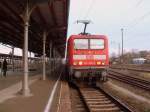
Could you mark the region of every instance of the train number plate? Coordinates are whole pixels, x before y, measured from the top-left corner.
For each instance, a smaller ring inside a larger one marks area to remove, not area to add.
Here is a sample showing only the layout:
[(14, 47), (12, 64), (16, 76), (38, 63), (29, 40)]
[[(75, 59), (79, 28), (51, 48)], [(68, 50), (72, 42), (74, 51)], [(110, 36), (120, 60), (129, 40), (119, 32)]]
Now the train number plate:
[(91, 59), (89, 60), (94, 59), (94, 56), (92, 55), (86, 55), (86, 59)]

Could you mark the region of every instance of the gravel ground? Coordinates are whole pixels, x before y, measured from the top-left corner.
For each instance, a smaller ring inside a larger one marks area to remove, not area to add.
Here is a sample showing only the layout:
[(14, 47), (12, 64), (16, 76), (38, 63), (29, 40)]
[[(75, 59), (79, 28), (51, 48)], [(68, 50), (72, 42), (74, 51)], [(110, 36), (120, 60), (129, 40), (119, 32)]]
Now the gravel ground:
[(114, 84), (118, 85), (129, 90), (130, 91), (131, 91), (136, 94), (139, 95), (140, 95), (147, 98), (148, 99), (150, 99), (150, 92), (139, 88), (137, 87), (132, 86), (128, 84), (126, 84), (116, 80), (110, 79), (110, 81)]
[(150, 73), (142, 72), (138, 72), (134, 71), (136, 72), (132, 71), (128, 71), (128, 73), (133, 74), (131, 75), (136, 76), (142, 79), (150, 81)]
[(122, 101), (123, 101), (131, 108), (137, 112), (150, 112), (150, 93), (139, 89), (139, 88), (130, 87), (129, 85), (113, 80), (109, 80), (109, 81), (103, 84), (98, 84), (108, 92), (112, 94), (112, 95), (116, 97)]
[[(149, 81), (150, 81), (150, 73), (146, 72), (141, 72), (129, 70), (121, 70), (120, 71), (121, 72), (126, 74), (130, 76), (131, 76), (142, 79)], [(116, 71), (118, 71), (120, 70), (118, 70), (113, 69)]]

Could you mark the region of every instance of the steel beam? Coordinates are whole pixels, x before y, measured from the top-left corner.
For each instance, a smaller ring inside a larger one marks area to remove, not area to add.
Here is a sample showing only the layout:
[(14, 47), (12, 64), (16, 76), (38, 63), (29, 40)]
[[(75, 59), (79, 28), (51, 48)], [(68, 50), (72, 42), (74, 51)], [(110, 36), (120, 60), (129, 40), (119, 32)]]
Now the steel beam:
[(40, 19), (44, 25), (45, 28), (47, 28), (47, 23), (44, 18), (38, 6), (37, 8), (36, 8)]
[(56, 20), (56, 15), (54, 11), (54, 6), (53, 5), (54, 1), (50, 2), (48, 4), (50, 10), (52, 14), (52, 18), (55, 26), (57, 26), (58, 25), (56, 21), (57, 19)]
[(13, 10), (15, 9), (11, 7), (13, 6), (10, 2), (12, 1), (7, 2), (7, 0), (1, 0), (1, 2), (8, 10), (9, 8), (9, 10), (14, 16), (18, 18), (19, 21), (22, 21), (21, 15), (20, 17), (18, 12), (17, 14), (17, 11)]
[(64, 24), (65, 26), (67, 23), (66, 24), (67, 20), (67, 1), (66, 0), (63, 1), (64, 5), (64, 14), (65, 16), (66, 15), (65, 17), (64, 15)]
[[(0, 29), (2, 32), (0, 32), (0, 35), (2, 37), (0, 41), (2, 42), (2, 41), (7, 39), (8, 41), (11, 40), (14, 37), (14, 39), (13, 42), (16, 42), (16, 43), (21, 43), (19, 40), (15, 39), (18, 38), (12, 34), (9, 34), (9, 30), (7, 31), (3, 29), (2, 31), (1, 28)], [(6, 34), (8, 34), (6, 35)], [(3, 32), (3, 33), (2, 33)]]

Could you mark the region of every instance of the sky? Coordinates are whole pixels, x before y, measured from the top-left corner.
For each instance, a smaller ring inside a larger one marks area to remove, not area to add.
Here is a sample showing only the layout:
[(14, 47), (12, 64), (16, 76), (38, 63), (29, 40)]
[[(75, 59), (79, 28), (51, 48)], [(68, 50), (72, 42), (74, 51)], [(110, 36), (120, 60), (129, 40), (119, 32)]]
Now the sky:
[(78, 34), (83, 31), (83, 25), (81, 24), (76, 24), (77, 19), (78, 20), (91, 20), (92, 22), (87, 28), (87, 32), (93, 34), (100, 34), (107, 35), (109, 40), (110, 54), (114, 52), (118, 54), (118, 50), (119, 42), (121, 45), (121, 28), (125, 29), (124, 30), (124, 50), (126, 51), (130, 51), (134, 49), (139, 50), (150, 50), (150, 0), (71, 0), (70, 7), (69, 19), (68, 32), (68, 37), (73, 34)]
[[(118, 46), (119, 42), (121, 45), (121, 28), (124, 28), (124, 50), (127, 51), (131, 51), (132, 49), (141, 50), (150, 50), (150, 0), (70, 0), (70, 7), (69, 18), (68, 33), (67, 38), (72, 34), (78, 34), (82, 32), (83, 30), (83, 25), (81, 24), (76, 24), (77, 19), (78, 20), (91, 20), (92, 22), (87, 28), (87, 32), (92, 34), (96, 34), (98, 35), (100, 34), (107, 35), (109, 40), (110, 54), (114, 52), (118, 54)], [(0, 45), (0, 52), (9, 54), (8, 53), (12, 50), (11, 49)], [(16, 49), (15, 50), (15, 54), (17, 55), (21, 55), (23, 51)]]

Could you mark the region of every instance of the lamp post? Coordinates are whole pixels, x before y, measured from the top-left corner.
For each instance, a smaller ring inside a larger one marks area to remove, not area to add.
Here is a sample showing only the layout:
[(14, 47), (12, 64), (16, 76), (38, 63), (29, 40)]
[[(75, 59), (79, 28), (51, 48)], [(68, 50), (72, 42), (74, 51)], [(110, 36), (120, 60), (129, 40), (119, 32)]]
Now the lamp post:
[(120, 47), (120, 43), (115, 41), (111, 41), (111, 44), (115, 44), (115, 46), (117, 46), (118, 51), (118, 55), (119, 63), (121, 63), (121, 58)]
[(121, 37), (122, 45), (122, 52), (121, 61), (122, 65), (124, 61), (123, 54), (124, 56), (124, 50), (123, 52), (124, 48), (124, 39), (123, 41), (124, 34), (124, 30), (125, 29), (121, 28), (121, 35), (122, 39)]

